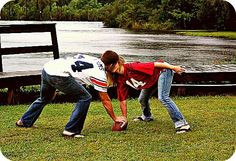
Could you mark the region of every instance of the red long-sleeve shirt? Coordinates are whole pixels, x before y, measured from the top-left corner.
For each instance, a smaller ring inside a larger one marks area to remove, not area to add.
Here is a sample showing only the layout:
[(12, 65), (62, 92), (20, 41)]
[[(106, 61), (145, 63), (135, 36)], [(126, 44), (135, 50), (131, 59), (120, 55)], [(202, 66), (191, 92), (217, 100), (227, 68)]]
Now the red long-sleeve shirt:
[(155, 68), (154, 66), (154, 62), (148, 62), (144, 63), (138, 62), (134, 62), (132, 63), (128, 63), (124, 64), (124, 74), (118, 76), (117, 85), (117, 89), (118, 99), (121, 101), (125, 100), (128, 96), (128, 85), (138, 90), (141, 89), (145, 89), (150, 87), (154, 85), (154, 83), (158, 80), (161, 69), (159, 68)]

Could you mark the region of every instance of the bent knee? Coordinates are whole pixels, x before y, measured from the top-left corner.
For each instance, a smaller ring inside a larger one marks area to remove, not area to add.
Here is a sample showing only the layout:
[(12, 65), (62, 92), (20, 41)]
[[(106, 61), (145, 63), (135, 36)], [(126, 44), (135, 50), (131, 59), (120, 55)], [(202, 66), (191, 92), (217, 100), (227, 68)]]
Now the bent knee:
[(141, 98), (138, 98), (138, 100), (141, 105), (146, 104), (148, 103), (149, 99), (143, 97), (139, 97)]
[(83, 99), (87, 101), (91, 101), (92, 99), (92, 95), (88, 93)]
[(164, 104), (170, 102), (170, 98), (168, 97), (158, 97), (158, 100), (160, 100), (160, 102)]
[(90, 94), (89, 93), (88, 100), (92, 100), (92, 95)]
[(83, 100), (88, 101), (92, 100), (92, 96), (89, 92), (85, 92), (83, 93), (78, 93), (75, 95), (75, 99), (76, 98), (80, 100)]

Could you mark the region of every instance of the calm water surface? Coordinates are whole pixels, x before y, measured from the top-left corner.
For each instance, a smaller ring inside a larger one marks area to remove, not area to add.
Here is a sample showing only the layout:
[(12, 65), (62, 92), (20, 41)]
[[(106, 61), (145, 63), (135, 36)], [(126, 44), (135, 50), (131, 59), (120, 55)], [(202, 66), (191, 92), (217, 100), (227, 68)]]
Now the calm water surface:
[[(86, 53), (95, 56), (100, 56), (100, 54), (107, 50), (113, 50), (125, 57), (127, 61), (153, 61), (159, 59), (163, 59), (163, 60), (173, 64), (186, 66), (190, 70), (202, 69), (204, 68), (217, 69), (222, 62), (227, 66), (236, 61), (236, 40), (223, 39), (219, 38), (196, 37), (175, 35), (176, 34), (161, 34), (139, 33), (122, 29), (110, 28), (105, 28), (101, 22), (63, 22), (52, 22), (56, 24), (57, 33), (60, 55), (60, 57), (72, 56), (78, 53)], [(43, 64), (52, 59), (52, 53), (36, 53), (34, 54), (19, 54), (7, 56), (3, 56), (3, 71), (33, 70), (42, 69)], [(42, 45), (47, 45), (51, 44), (50, 37), (50, 33), (23, 33), (19, 34), (1, 34), (1, 47), (8, 47), (31, 46)], [(0, 21), (0, 24), (14, 24), (37, 23), (44, 23), (41, 22), (9, 21)]]

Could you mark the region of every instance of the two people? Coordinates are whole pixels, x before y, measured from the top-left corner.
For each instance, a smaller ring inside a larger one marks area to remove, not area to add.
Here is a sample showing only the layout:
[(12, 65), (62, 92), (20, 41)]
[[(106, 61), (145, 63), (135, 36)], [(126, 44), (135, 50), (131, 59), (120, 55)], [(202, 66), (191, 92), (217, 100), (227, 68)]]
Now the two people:
[(142, 115), (134, 120), (148, 121), (152, 121), (153, 119), (151, 112), (149, 101), (150, 98), (154, 92), (158, 91), (158, 98), (161, 102), (166, 108), (174, 124), (177, 133), (182, 133), (190, 131), (190, 126), (177, 106), (169, 96), (170, 94), (171, 87), (173, 76), (174, 75), (173, 71), (180, 74), (185, 70), (179, 66), (175, 66), (162, 61), (150, 62), (139, 62), (125, 63), (124, 59), (114, 52), (115, 51), (107, 50), (101, 57), (101, 59), (105, 65), (106, 71), (112, 73), (108, 75), (114, 76), (110, 79), (113, 79), (115, 84), (117, 84), (117, 91), (118, 99), (120, 102), (120, 107), (124, 116), (127, 116), (127, 107), (128, 87), (129, 86), (133, 87), (134, 89), (141, 90), (138, 100), (139, 100), (142, 110)]
[[(86, 55), (78, 55), (72, 58), (53, 60), (45, 64), (42, 72), (42, 76), (40, 93), (40, 97), (31, 104), (29, 108), (16, 123), (17, 126), (22, 127), (32, 127), (35, 122), (38, 118), (46, 104), (50, 102), (54, 95), (56, 89), (66, 94), (74, 96), (78, 99), (70, 118), (64, 129), (63, 134), (64, 136), (77, 137), (84, 137), (81, 133), (92, 97), (90, 93), (84, 88), (83, 84), (92, 85), (98, 92), (101, 99), (102, 103), (110, 117), (116, 122), (121, 122), (126, 121), (127, 113), (127, 107), (126, 100), (128, 96), (128, 85), (136, 89), (142, 89), (139, 98), (143, 113), (142, 116), (138, 117), (139, 120), (147, 121), (153, 119), (150, 110), (149, 99), (154, 90), (158, 89), (158, 97), (162, 103), (166, 106), (171, 118), (175, 125), (176, 131), (178, 133), (188, 132), (190, 130), (190, 126), (184, 118), (179, 109), (169, 97), (170, 89), (173, 76), (173, 70), (180, 74), (185, 70), (178, 66), (174, 66), (164, 62), (156, 62), (140, 63), (136, 62), (132, 63), (125, 63), (123, 59), (116, 53), (112, 51), (106, 51), (101, 57), (100, 59)], [(120, 101), (120, 107), (123, 116), (116, 117), (112, 106), (111, 100), (107, 93), (107, 88), (113, 80), (117, 85), (118, 98)], [(110, 76), (115, 73), (115, 78), (111, 77), (107, 78), (107, 75)]]

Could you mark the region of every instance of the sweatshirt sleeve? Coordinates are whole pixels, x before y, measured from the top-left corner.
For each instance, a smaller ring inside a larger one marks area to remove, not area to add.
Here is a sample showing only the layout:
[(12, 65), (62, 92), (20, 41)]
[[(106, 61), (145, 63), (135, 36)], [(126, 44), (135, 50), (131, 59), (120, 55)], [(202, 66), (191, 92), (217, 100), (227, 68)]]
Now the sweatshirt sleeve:
[(154, 62), (147, 62), (143, 63), (139, 62), (134, 62), (136, 63), (130, 63), (128, 64), (129, 68), (133, 68), (132, 69), (146, 74), (151, 75), (153, 74), (155, 66), (154, 68)]

